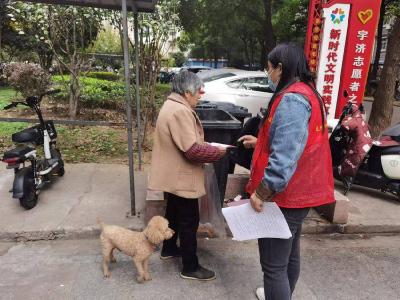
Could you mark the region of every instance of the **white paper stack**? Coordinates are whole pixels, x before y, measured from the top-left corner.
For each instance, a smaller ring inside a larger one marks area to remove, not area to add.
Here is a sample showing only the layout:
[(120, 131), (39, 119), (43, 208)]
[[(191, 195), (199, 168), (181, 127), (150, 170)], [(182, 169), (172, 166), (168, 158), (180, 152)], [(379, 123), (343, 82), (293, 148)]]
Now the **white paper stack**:
[(225, 148), (235, 148), (236, 146), (225, 144), (218, 143), (214, 142), (212, 142), (208, 144), (211, 144), (209, 145)]
[(221, 209), (235, 240), (241, 241), (262, 238), (273, 238), (288, 239), (292, 236), (287, 223), (279, 207), (273, 202), (266, 202), (263, 206), (263, 211), (258, 213), (253, 209), (249, 203), (237, 206), (228, 207)]

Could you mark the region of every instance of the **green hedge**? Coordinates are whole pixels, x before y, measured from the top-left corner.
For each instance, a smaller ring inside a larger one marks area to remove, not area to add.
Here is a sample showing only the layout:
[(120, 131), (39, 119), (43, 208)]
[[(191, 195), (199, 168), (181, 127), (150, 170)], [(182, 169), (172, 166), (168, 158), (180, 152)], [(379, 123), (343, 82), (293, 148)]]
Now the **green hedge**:
[(118, 81), (119, 79), (119, 75), (111, 72), (88, 72), (86, 75), (86, 77), (94, 78), (99, 79), (113, 81)]
[(165, 84), (157, 83), (156, 87), (155, 102), (156, 107), (157, 111), (159, 110), (169, 94), (170, 94), (171, 90), (171, 85), (169, 84)]
[[(124, 102), (125, 92), (125, 88), (123, 83), (106, 80), (85, 77), (81, 77), (80, 80), (82, 88), (81, 95), (81, 104), (85, 107), (89, 107), (96, 108), (94, 107), (110, 108), (114, 109), (123, 106)], [(61, 91), (61, 92), (55, 95), (55, 98), (67, 100), (68, 96), (68, 92), (64, 86), (62, 76), (57, 75), (52, 77), (53, 81)], [(68, 84), (69, 80), (69, 76), (64, 76), (64, 79)]]
[[(81, 77), (80, 80), (82, 88), (81, 95), (81, 104), (83, 107), (94, 108), (123, 109), (125, 109), (125, 87), (124, 83), (85, 77)], [(64, 76), (64, 80), (68, 83), (65, 87), (61, 75), (57, 75), (52, 77), (54, 84), (55, 82), (56, 87), (61, 89), (60, 93), (55, 94), (53, 98), (63, 101), (68, 101), (68, 92), (66, 89), (69, 83), (69, 76)], [(169, 84), (157, 84), (156, 87), (155, 102), (157, 110), (159, 109), (169, 93), (171, 88)], [(132, 90), (132, 107), (134, 108), (136, 104), (134, 90)]]

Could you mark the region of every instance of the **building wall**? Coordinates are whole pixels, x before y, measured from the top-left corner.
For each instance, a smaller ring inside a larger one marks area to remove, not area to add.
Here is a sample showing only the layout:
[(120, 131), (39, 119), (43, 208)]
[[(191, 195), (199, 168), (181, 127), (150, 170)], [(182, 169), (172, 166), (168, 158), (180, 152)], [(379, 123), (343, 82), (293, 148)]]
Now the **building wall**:
[[(385, 20), (382, 34), (382, 42), (381, 53), (379, 61), (380, 66), (381, 64), (382, 66), (385, 60), (388, 38), (389, 34), (394, 22), (394, 18), (390, 18), (392, 19)], [(372, 64), (375, 59), (376, 51), (376, 40), (375, 43), (375, 48), (373, 52), (372, 62)]]

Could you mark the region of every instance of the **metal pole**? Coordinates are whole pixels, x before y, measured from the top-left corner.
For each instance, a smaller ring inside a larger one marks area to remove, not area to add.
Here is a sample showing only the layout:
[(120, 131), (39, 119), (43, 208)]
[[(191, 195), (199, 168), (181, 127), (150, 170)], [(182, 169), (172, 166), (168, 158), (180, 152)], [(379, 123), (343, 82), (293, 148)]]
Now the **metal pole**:
[(139, 52), (138, 29), (138, 14), (136, 10), (134, 12), (134, 30), (135, 50), (136, 72), (136, 111), (137, 133), (138, 154), (139, 166), (139, 170), (141, 170), (142, 164), (142, 157), (141, 136), (141, 131), (140, 112), (141, 108), (140, 103), (140, 92), (139, 59)]
[(124, 67), (125, 83), (126, 112), (127, 116), (127, 127), (128, 141), (129, 163), (129, 167), (130, 183), (129, 181), (130, 188), (131, 210), (131, 215), (136, 215), (135, 202), (135, 193), (134, 170), (134, 165), (132, 133), (132, 119), (131, 106), (130, 83), (129, 56), (128, 41), (128, 36), (127, 13), (127, 7), (126, 0), (122, 0), (122, 14), (123, 36)]

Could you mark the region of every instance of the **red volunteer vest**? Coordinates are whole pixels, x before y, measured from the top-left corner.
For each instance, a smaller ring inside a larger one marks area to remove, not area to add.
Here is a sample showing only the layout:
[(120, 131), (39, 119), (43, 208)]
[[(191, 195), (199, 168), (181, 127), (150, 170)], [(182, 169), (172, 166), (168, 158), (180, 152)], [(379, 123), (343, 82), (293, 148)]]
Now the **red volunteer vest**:
[(318, 99), (310, 87), (303, 83), (299, 82), (293, 84), (277, 97), (272, 105), (269, 116), (262, 126), (258, 135), (257, 143), (253, 154), (252, 167), (249, 181), (246, 187), (247, 193), (252, 194), (258, 186), (263, 178), (265, 169), (267, 167), (270, 153), (269, 140), (269, 133), (271, 124), (276, 110), (285, 93), (297, 93), (305, 96), (308, 100), (312, 109), (309, 124), (309, 130), (308, 139), (303, 153), (297, 163), (297, 167), (285, 190), (276, 194), (273, 199), (279, 207), (290, 208), (301, 208), (318, 206), (329, 203), (334, 202), (334, 187), (331, 154), (328, 139), (328, 127), (323, 131), (320, 107)]

